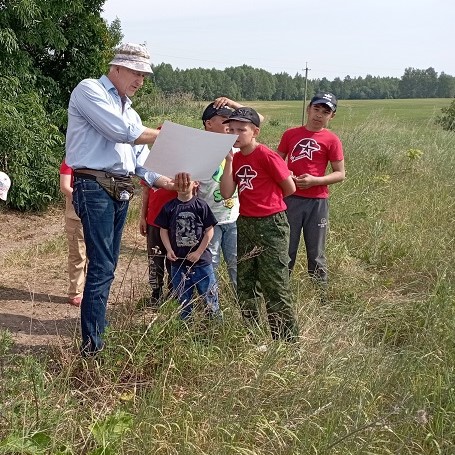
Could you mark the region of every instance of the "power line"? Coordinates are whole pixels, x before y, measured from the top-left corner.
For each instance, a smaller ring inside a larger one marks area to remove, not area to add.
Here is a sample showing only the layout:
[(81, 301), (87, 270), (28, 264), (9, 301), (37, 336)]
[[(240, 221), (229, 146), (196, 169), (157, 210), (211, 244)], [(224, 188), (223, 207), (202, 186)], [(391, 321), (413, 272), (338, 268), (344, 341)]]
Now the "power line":
[(305, 124), (306, 120), (306, 109), (305, 109), (307, 97), (307, 89), (308, 73), (309, 69), (308, 67), (308, 63), (306, 62), (305, 70), (304, 82), (305, 80), (304, 91), (304, 95), (302, 113), (302, 126)]

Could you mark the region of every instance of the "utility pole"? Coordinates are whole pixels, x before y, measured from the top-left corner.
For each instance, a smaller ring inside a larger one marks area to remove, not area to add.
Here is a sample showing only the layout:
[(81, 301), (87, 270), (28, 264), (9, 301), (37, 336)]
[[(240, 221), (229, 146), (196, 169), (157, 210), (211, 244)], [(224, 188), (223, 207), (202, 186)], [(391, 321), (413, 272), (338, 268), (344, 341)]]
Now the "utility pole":
[(304, 94), (302, 113), (302, 127), (305, 123), (306, 119), (306, 110), (307, 90), (308, 75), (309, 67), (308, 69), (308, 64), (306, 61), (305, 74)]

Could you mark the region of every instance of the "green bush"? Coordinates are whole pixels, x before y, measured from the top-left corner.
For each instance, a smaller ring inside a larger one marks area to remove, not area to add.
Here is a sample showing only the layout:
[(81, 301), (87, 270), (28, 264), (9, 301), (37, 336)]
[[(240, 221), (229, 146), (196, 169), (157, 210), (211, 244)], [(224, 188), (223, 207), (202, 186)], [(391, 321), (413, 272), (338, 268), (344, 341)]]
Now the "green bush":
[(201, 116), (203, 110), (205, 106), (203, 103), (196, 103), (192, 94), (188, 93), (181, 93), (165, 94), (155, 87), (151, 82), (147, 81), (144, 86), (133, 99), (133, 106), (140, 116), (143, 122), (155, 128), (165, 120), (169, 120), (175, 122), (184, 124), (195, 123), (198, 127), (202, 127)]
[(442, 114), (437, 118), (437, 122), (444, 130), (449, 131), (455, 131), (455, 98), (449, 106), (445, 107), (441, 109)]
[(64, 136), (50, 120), (44, 109), (38, 93), (31, 91), (22, 91), (17, 80), (13, 78), (0, 78), (0, 85), (0, 96), (2, 100), (0, 107), (0, 169), (9, 174), (12, 184), (8, 197), (8, 205), (12, 208), (24, 211), (37, 211), (44, 210), (59, 194), (58, 174), (59, 170), (59, 165), (64, 153)]

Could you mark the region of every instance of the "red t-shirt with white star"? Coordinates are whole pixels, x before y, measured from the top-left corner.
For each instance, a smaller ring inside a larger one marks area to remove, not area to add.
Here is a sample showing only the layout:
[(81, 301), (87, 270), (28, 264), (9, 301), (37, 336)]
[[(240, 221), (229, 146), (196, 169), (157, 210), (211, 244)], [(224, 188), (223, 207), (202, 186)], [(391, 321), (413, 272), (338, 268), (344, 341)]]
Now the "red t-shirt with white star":
[(73, 169), (69, 167), (66, 163), (65, 159), (64, 158), (60, 166), (59, 174), (62, 175), (70, 175), (71, 177), (71, 182), (70, 184), (72, 188), (73, 186)]
[(233, 161), (233, 178), (237, 185), (240, 205), (240, 214), (244, 216), (255, 217), (265, 217), (286, 210), (286, 205), (283, 200), (283, 193), (279, 183), (289, 177), (290, 172), (282, 158), (275, 152), (260, 143), (250, 154), (245, 156), (240, 152), (234, 154)]
[(141, 183), (144, 187), (148, 187), (148, 203), (146, 216), (146, 220), (147, 224), (158, 227), (155, 223), (156, 218), (165, 204), (171, 200), (177, 197), (177, 192), (172, 190), (168, 190), (163, 188), (149, 188), (147, 184), (142, 181)]
[[(336, 161), (340, 161), (344, 159), (342, 144), (340, 140), (334, 133), (329, 130), (325, 129), (316, 132), (310, 131), (303, 126), (292, 128), (285, 131), (278, 146), (278, 151), (286, 155), (288, 166), (295, 176), (299, 176), (303, 174), (309, 174), (315, 176), (324, 176), (329, 162)], [(328, 198), (329, 192), (327, 185), (320, 185), (304, 189), (298, 189), (293, 195), (309, 198)]]

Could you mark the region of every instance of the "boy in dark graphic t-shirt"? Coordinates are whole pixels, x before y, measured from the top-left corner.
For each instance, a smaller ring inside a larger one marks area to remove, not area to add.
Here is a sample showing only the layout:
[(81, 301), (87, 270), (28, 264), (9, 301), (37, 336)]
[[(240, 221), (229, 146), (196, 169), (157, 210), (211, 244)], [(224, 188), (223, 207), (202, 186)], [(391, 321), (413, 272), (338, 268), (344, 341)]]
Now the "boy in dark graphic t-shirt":
[(206, 304), (206, 310), (209, 316), (216, 316), (220, 314), (218, 298), (217, 284), (212, 264), (212, 260), (208, 245), (213, 235), (213, 227), (218, 223), (207, 203), (193, 194), (198, 183), (193, 181), (187, 191), (179, 192), (176, 198), (166, 203), (155, 220), (155, 224), (160, 227), (160, 234), (167, 253), (167, 257), (171, 262), (171, 271), (172, 285), (181, 306), (181, 319), (188, 319), (191, 315), (193, 307), (192, 300), (194, 286)]

